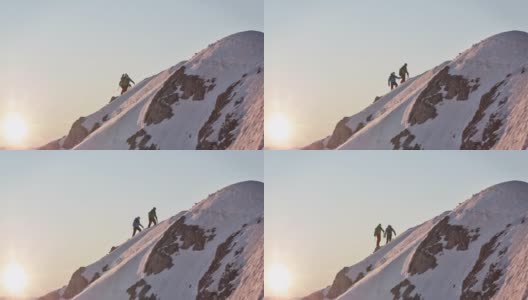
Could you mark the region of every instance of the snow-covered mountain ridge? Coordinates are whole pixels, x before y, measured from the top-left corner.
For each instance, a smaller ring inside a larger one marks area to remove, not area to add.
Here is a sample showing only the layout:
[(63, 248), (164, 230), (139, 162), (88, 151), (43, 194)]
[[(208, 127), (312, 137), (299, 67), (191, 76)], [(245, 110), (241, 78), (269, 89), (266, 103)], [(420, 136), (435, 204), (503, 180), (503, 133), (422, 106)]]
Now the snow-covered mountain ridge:
[(222, 150), (226, 149), (255, 150), (263, 148), (264, 68), (264, 33), (249, 31), (235, 34), (222, 39), (210, 45), (189, 60), (180, 63), (156, 75), (139, 82), (123, 95), (116, 98), (96, 112), (75, 121), (67, 135), (40, 148), (52, 150), (57, 149), (197, 149)]
[(475, 45), (462, 53), (452, 61), (446, 62), (420, 75), (410, 79), (404, 84), (380, 98), (362, 111), (352, 116), (343, 118), (337, 125), (331, 135), (308, 146), (304, 149), (392, 149), (397, 150), (440, 149), (486, 149), (528, 149), (528, 125), (525, 121), (528, 117), (528, 32), (512, 31), (493, 36)]
[(437, 300), (450, 299), (495, 299), (524, 300), (528, 298), (528, 183), (513, 181), (492, 186), (475, 195), (457, 207), (403, 233), (390, 243), (355, 265), (343, 268), (337, 275), (331, 285), (302, 299), (309, 300), (338, 299), (342, 300), (355, 299), (414, 299)]
[(65, 299), (86, 300), (103, 299), (122, 300), (205, 299), (257, 300), (263, 298), (263, 280), (264, 212), (263, 183), (250, 181), (235, 184), (222, 189), (198, 203), (188, 211), (183, 211), (151, 228), (143, 231), (114, 249), (95, 263), (79, 268), (72, 276), (67, 285), (38, 299), (43, 300), (61, 300)]

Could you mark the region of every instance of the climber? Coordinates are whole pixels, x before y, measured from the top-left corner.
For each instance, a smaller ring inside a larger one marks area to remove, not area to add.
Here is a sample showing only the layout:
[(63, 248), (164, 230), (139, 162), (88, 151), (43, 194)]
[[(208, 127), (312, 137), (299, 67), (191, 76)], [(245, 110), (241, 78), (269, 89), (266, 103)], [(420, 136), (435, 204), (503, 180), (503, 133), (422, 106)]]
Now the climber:
[(395, 80), (400, 79), (401, 79), (400, 77), (396, 76), (395, 72), (392, 72), (388, 80), (389, 85), (391, 88), (391, 90), (398, 87), (397, 81)]
[(149, 223), (148, 228), (150, 228), (152, 224), (157, 225), (158, 221), (157, 215), (156, 213), (156, 209), (155, 207), (148, 213)]
[(386, 229), (385, 230), (384, 237), (386, 237), (386, 244), (388, 244), (392, 239), (392, 234), (396, 235), (396, 233), (394, 229), (393, 229), (391, 225), (388, 225)]
[(119, 85), (122, 89), (121, 95), (125, 93), (131, 85), (136, 83), (130, 78), (128, 74), (126, 74), (126, 73), (121, 76), (121, 81), (120, 79)]
[(400, 84), (403, 84), (406, 80), (407, 77), (409, 77), (409, 73), (407, 69), (407, 63), (406, 63), (400, 68), (399, 73), (400, 78), (401, 76), (401, 80)]
[(383, 229), (381, 224), (377, 224), (379, 225), (375, 228), (374, 235), (376, 237), (377, 243), (376, 241), (376, 246), (375, 251), (379, 249), (380, 247), (381, 238), (381, 234), (382, 232), (385, 233)]
[(143, 227), (144, 230), (144, 226), (140, 223), (140, 218), (139, 216), (135, 218), (133, 224), (133, 237), (135, 236), (136, 232), (141, 232)]

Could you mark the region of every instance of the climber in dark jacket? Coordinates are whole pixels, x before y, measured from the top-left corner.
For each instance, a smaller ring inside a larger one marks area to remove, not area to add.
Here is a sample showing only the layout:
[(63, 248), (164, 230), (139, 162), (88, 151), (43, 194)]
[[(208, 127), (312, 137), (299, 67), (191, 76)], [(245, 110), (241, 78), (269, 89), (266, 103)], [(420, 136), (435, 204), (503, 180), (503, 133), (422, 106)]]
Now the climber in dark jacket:
[(126, 74), (123, 74), (119, 83), (119, 85), (122, 89), (121, 95), (125, 93), (131, 85), (136, 83), (130, 78), (128, 74), (124, 73)]
[(374, 233), (375, 238), (376, 236), (376, 246), (375, 250), (378, 250), (380, 248), (381, 236), (382, 232), (385, 233), (383, 229), (381, 224), (380, 224), (375, 228)]
[(392, 72), (388, 80), (389, 85), (391, 88), (391, 90), (398, 87), (397, 80), (397, 79), (401, 79), (400, 77), (396, 76), (395, 72)]
[(139, 216), (135, 218), (133, 222), (133, 237), (135, 236), (136, 232), (141, 232), (143, 227), (144, 230), (144, 226), (140, 223), (140, 218)]
[(396, 233), (394, 229), (393, 229), (391, 225), (388, 225), (386, 229), (385, 230), (384, 236), (386, 237), (386, 244), (388, 244), (392, 239), (392, 234), (396, 235)]

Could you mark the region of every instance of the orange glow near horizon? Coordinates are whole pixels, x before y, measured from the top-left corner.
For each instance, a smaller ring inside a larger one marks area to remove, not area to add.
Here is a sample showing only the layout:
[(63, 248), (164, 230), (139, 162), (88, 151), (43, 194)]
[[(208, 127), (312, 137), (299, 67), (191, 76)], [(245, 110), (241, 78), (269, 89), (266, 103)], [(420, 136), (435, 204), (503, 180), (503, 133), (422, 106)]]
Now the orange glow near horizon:
[(274, 296), (288, 296), (288, 292), (291, 284), (291, 276), (290, 272), (286, 266), (282, 264), (276, 263), (269, 268), (266, 272), (267, 274), (265, 283), (269, 288), (273, 292)]
[(23, 145), (28, 134), (28, 127), (27, 122), (24, 117), (20, 113), (12, 111), (6, 114), (1, 121), (3, 137), (9, 147), (10, 146), (19, 147)]
[(287, 148), (289, 145), (292, 131), (292, 127), (290, 119), (284, 113), (280, 112), (274, 112), (265, 122), (266, 126), (266, 130), (265, 134), (269, 137), (272, 143), (270, 146), (274, 148)]
[(28, 278), (24, 268), (20, 265), (14, 262), (12, 262), (3, 269), (1, 281), (5, 289), (9, 294), (9, 296), (21, 296), (24, 292), (28, 282)]

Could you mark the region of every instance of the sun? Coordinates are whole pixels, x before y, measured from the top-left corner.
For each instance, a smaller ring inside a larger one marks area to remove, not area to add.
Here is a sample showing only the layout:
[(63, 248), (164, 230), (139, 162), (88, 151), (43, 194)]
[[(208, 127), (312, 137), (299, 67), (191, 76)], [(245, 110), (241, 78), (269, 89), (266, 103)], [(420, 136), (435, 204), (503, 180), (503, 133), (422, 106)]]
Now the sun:
[(291, 276), (289, 271), (284, 265), (280, 264), (276, 264), (267, 269), (266, 283), (271, 291), (277, 296), (282, 296), (286, 295), (289, 289), (291, 282)]
[(2, 124), (3, 134), (6, 141), (11, 145), (18, 145), (22, 144), (23, 140), (26, 138), (28, 129), (27, 124), (25, 120), (22, 115), (16, 112), (9, 112), (4, 118)]
[(27, 284), (27, 276), (25, 270), (19, 265), (15, 263), (11, 263), (3, 270), (2, 277), (2, 283), (7, 291), (13, 296), (20, 295), (22, 294)]
[(266, 121), (266, 133), (265, 131), (266, 136), (270, 138), (275, 146), (284, 146), (289, 140), (291, 133), (291, 124), (289, 120), (284, 113), (274, 112)]

